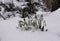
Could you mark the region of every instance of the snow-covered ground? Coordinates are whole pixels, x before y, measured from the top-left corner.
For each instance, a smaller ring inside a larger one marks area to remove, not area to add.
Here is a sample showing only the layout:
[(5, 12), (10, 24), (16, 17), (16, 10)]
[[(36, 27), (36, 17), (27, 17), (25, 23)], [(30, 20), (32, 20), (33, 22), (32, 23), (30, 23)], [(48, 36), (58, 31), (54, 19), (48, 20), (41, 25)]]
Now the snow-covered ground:
[[(37, 31), (34, 32), (30, 31), (21, 31), (16, 28), (18, 25), (18, 21), (21, 19), (18, 17), (16, 17), (5, 20), (1, 20), (0, 18), (0, 41), (60, 41), (60, 8), (54, 12), (47, 14), (48, 15), (44, 17), (46, 21), (47, 25), (46, 28), (49, 30), (47, 32)], [(40, 11), (39, 13), (41, 13)]]

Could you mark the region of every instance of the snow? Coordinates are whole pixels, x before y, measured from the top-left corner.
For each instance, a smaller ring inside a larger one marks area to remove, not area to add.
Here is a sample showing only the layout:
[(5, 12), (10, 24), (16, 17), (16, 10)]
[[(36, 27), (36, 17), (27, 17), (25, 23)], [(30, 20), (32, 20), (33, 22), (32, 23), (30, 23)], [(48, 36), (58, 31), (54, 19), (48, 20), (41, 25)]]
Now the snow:
[[(21, 31), (16, 28), (18, 25), (18, 21), (22, 19), (18, 17), (11, 18), (6, 20), (1, 20), (0, 18), (0, 41), (60, 41), (60, 18), (59, 20), (60, 16), (60, 11), (59, 13), (60, 9), (59, 7), (59, 9), (53, 12), (47, 14), (48, 13), (44, 13), (46, 14), (48, 15), (44, 17), (47, 23), (46, 29), (47, 27), (48, 31), (47, 32), (43, 31), (45, 32), (39, 31), (34, 31), (36, 32), (28, 31)], [(39, 13), (41, 13), (40, 11)]]

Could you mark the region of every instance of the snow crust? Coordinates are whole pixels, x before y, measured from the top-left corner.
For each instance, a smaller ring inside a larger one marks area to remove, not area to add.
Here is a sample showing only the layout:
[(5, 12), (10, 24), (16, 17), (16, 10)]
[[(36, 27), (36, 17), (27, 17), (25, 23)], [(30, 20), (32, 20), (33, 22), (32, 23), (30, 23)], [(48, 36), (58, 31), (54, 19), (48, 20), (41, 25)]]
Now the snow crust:
[[(16, 28), (18, 26), (18, 21), (22, 19), (18, 17), (11, 18), (6, 20), (2, 20), (2, 19), (0, 19), (0, 41), (60, 41), (60, 8), (57, 10), (55, 11), (50, 13), (45, 13), (45, 14), (48, 14), (45, 16), (44, 17), (47, 23), (47, 26), (46, 27), (48, 30), (47, 32), (42, 32), (42, 31), (35, 31), (35, 32), (32, 32), (32, 31), (21, 31)], [(43, 13), (41, 11), (37, 12), (38, 16), (40, 13)], [(44, 13), (44, 12), (43, 12)]]

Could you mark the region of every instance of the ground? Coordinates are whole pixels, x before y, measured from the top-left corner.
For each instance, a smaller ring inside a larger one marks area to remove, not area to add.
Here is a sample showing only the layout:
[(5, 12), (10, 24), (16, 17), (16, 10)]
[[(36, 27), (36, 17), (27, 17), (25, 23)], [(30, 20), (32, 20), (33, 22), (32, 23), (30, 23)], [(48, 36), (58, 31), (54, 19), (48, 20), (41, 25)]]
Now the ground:
[[(60, 9), (59, 7), (59, 9), (46, 15), (44, 18), (46, 20), (47, 26), (45, 27), (49, 30), (47, 32), (37, 31), (34, 32), (30, 31), (21, 31), (16, 28), (18, 25), (18, 21), (22, 19), (18, 17), (11, 18), (6, 20), (0, 19), (0, 41), (60, 41), (60, 11), (59, 13)], [(42, 12), (37, 12), (40, 13)]]

